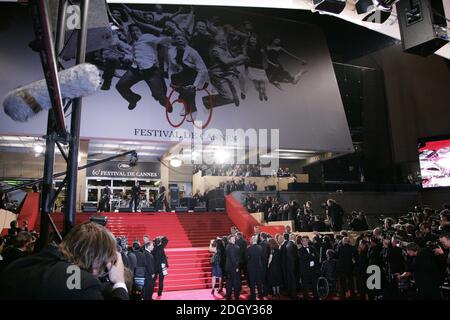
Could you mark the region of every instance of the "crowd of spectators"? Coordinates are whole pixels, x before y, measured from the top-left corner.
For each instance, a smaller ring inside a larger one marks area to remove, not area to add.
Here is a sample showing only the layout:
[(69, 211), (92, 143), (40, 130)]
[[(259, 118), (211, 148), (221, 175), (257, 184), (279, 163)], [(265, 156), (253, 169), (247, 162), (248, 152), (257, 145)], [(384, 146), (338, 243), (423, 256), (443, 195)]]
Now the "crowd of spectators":
[(260, 198), (256, 198), (252, 193), (248, 193), (244, 201), (244, 205), (250, 213), (261, 212), (264, 214), (264, 221), (294, 221), (297, 230), (307, 232), (316, 231), (321, 232), (333, 230), (338, 231), (342, 230), (344, 213), (342, 207), (332, 199), (330, 199), (322, 205), (326, 213), (326, 217), (315, 213), (312, 207), (312, 202), (308, 201), (301, 206), (298, 201), (286, 201), (278, 197), (268, 196)]
[[(200, 171), (202, 172), (202, 176), (222, 176), (245, 177), (261, 177), (261, 166), (253, 164), (228, 164), (218, 165), (220, 164), (210, 165), (203, 164), (201, 165), (194, 165), (193, 174), (194, 174)], [(272, 174), (278, 177), (291, 177), (292, 173), (290, 172), (289, 168), (285, 168), (279, 167), (277, 171)]]
[(243, 164), (239, 165), (239, 164), (210, 165), (202, 164), (204, 165), (194, 165), (193, 174), (194, 174), (200, 171), (202, 172), (202, 176), (222, 176), (245, 177), (261, 177), (261, 169), (259, 165)]
[(220, 183), (219, 188), (225, 189), (224, 190), (227, 195), (235, 191), (257, 191), (257, 186), (255, 182), (250, 182), (246, 183), (244, 179), (233, 179), (228, 181)]

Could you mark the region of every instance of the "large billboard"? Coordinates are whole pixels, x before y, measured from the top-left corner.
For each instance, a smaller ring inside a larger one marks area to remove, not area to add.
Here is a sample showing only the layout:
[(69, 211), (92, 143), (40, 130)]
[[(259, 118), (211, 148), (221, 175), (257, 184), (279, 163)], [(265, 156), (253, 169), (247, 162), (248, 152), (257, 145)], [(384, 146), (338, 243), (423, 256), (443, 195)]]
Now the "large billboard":
[[(267, 15), (253, 14), (251, 9), (204, 6), (119, 5), (110, 3), (113, 46), (88, 53), (88, 60), (101, 68), (103, 82), (101, 90), (83, 100), (81, 135), (85, 138), (96, 138), (161, 141), (173, 140), (175, 129), (181, 128), (193, 133), (195, 126), (204, 130), (219, 129), (224, 135), (226, 129), (279, 129), (279, 143), (281, 148), (341, 152), (353, 152), (352, 142), (325, 38), (318, 26), (278, 19), (275, 12), (268, 10)], [(34, 37), (29, 19), (14, 19), (5, 30), (0, 31), (0, 43), (5, 44), (1, 50), (0, 69), (5, 76), (0, 77), (0, 97), (4, 96), (11, 89), (44, 77), (38, 55), (27, 46)], [(41, 135), (46, 131), (46, 114), (41, 114), (26, 124), (13, 122), (1, 109), (0, 133)]]
[(419, 160), (421, 173), (422, 185), (423, 188), (427, 188), (450, 187), (450, 139), (441, 139), (438, 138), (434, 139), (425, 139), (428, 141), (419, 142)]

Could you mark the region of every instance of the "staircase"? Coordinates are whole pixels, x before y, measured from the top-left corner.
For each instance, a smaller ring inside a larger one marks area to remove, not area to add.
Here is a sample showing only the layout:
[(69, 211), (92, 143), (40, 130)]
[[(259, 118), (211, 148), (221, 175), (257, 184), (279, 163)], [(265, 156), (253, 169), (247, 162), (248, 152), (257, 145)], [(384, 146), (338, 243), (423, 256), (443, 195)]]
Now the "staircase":
[[(218, 236), (228, 235), (232, 224), (226, 213), (100, 213), (108, 218), (107, 228), (116, 236), (127, 236), (129, 245), (137, 238), (142, 243), (143, 235), (148, 235), (152, 238), (159, 236), (168, 236), (169, 242), (165, 251), (169, 262), (169, 273), (164, 282), (164, 291), (174, 291), (210, 288), (211, 276), (210, 254), (207, 249), (211, 240)], [(55, 213), (51, 215), (60, 231), (62, 228), (62, 213)], [(93, 214), (78, 213), (76, 218), (77, 224), (86, 221)]]

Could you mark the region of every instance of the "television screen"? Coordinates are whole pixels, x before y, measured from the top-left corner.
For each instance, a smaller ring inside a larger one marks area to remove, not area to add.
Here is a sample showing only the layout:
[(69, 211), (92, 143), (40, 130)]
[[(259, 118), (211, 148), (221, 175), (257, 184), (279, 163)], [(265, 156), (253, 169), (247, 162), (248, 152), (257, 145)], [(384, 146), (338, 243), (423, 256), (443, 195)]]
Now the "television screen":
[(421, 172), (422, 184), (422, 188), (450, 187), (450, 138), (443, 140), (436, 140), (419, 143), (419, 159)]

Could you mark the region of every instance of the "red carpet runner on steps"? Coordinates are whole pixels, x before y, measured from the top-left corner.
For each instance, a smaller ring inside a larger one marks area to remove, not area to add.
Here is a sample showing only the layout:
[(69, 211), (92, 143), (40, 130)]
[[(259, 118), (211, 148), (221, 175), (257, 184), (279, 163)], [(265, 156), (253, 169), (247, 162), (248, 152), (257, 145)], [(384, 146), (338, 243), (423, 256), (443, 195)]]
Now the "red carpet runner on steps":
[[(210, 288), (211, 276), (210, 254), (208, 250), (209, 242), (217, 236), (229, 235), (232, 223), (225, 213), (164, 213), (100, 213), (108, 217), (107, 227), (112, 231), (115, 236), (127, 236), (130, 246), (136, 237), (142, 245), (143, 234), (149, 235), (152, 239), (158, 236), (167, 236), (169, 241), (166, 251), (169, 263), (169, 273), (165, 280), (164, 291), (172, 291), (202, 289)], [(62, 230), (62, 213), (54, 213), (52, 216), (59, 230)], [(77, 223), (88, 220), (92, 214), (77, 213)]]

